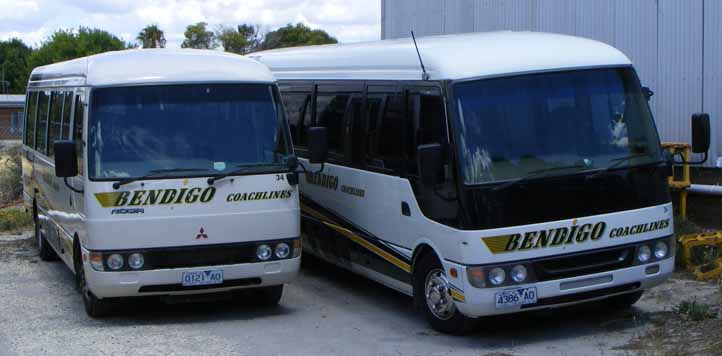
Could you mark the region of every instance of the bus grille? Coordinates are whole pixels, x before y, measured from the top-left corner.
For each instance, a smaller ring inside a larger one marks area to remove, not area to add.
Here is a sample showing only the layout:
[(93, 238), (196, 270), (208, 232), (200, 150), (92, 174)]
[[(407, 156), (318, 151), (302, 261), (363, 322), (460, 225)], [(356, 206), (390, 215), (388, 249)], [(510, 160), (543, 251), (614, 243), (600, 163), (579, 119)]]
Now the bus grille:
[(199, 246), (153, 250), (149, 251), (145, 253), (146, 269), (164, 269), (198, 267), (225, 265), (255, 262), (255, 243), (243, 243), (243, 244)]
[(633, 266), (634, 261), (635, 251), (635, 246), (624, 246), (599, 251), (587, 252), (546, 259), (537, 260), (533, 262), (533, 267), (538, 281), (548, 281), (610, 271)]

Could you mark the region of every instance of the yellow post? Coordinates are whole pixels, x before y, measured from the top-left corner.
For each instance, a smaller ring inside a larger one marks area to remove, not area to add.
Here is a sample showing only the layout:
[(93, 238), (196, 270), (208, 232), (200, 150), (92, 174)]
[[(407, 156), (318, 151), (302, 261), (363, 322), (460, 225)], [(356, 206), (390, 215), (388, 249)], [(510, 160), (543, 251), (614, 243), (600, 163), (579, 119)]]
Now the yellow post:
[[(679, 212), (682, 220), (686, 220), (687, 216), (687, 190), (691, 185), (691, 177), (689, 164), (683, 163), (682, 164), (673, 166), (673, 175), (668, 180), (670, 188), (675, 191), (679, 191), (680, 195)], [(662, 147), (674, 155), (681, 154), (685, 162), (689, 162), (691, 158), (691, 145), (686, 143), (667, 142), (662, 144)], [(677, 170), (680, 165), (682, 169), (682, 175), (681, 180), (677, 180), (676, 177)]]

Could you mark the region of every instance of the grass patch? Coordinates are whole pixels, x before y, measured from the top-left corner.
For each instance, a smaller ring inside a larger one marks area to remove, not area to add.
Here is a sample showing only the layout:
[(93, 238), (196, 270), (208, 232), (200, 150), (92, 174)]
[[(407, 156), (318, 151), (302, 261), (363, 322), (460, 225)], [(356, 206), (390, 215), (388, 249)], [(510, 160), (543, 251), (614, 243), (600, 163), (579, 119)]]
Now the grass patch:
[(21, 178), (21, 148), (18, 144), (1, 149), (0, 152), (0, 205), (11, 203), (21, 198), (23, 188)]
[(708, 319), (713, 319), (717, 317), (717, 315), (710, 305), (702, 303), (698, 303), (695, 299), (680, 302), (675, 308), (675, 312), (681, 315), (685, 316), (689, 318), (693, 321), (702, 321)]
[(30, 213), (26, 212), (24, 208), (14, 207), (0, 210), (0, 231), (5, 232), (16, 232), (22, 230), (28, 227), (32, 224), (32, 218)]

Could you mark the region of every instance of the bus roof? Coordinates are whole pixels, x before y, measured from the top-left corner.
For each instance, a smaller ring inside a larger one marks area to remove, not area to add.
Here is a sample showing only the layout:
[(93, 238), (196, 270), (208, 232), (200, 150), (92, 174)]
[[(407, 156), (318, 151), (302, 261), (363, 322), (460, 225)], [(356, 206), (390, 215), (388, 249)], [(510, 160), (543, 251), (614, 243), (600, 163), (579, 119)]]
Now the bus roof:
[(276, 80), (266, 67), (258, 62), (239, 55), (209, 50), (194, 50), (188, 49), (180, 50), (158, 49), (135, 49), (109, 52), (35, 68), (32, 72), (29, 86), (44, 86), (52, 83), (69, 82), (75, 85), (104, 86), (148, 84), (160, 84), (200, 82), (249, 82), (270, 83)]
[[(578, 37), (546, 33), (501, 31), (493, 32), (450, 35), (417, 38), (420, 55), (431, 80), (456, 80), (553, 70), (607, 66), (631, 66), (630, 59), (618, 50), (604, 43)], [(364, 79), (419, 80), (422, 76), (419, 60), (411, 38), (349, 44), (312, 46), (265, 51), (248, 55), (269, 66), (277, 79)]]

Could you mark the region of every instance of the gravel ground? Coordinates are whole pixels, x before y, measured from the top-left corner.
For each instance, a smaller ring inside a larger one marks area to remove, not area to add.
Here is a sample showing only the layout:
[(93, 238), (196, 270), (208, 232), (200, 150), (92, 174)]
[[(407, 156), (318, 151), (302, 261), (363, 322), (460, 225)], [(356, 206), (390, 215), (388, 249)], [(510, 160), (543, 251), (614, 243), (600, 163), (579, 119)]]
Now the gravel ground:
[(630, 341), (646, 334), (654, 325), (654, 319), (668, 318), (674, 305), (695, 295), (700, 300), (720, 300), (717, 286), (676, 278), (652, 290), (630, 311), (615, 311), (598, 305), (485, 319), (476, 332), (462, 338), (435, 333), (413, 308), (410, 298), (362, 278), (307, 258), (299, 279), (287, 287), (280, 306), (266, 309), (250, 305), (242, 298), (221, 302), (167, 305), (150, 299), (122, 306), (116, 315), (104, 320), (92, 320), (85, 315), (80, 295), (74, 290), (72, 273), (60, 262), (41, 262), (29, 234), (15, 236), (0, 236), (0, 355), (60, 354), (65, 355), (126, 354), (143, 355), (246, 354), (269, 355), (467, 355), (630, 355), (637, 352), (626, 347)]

